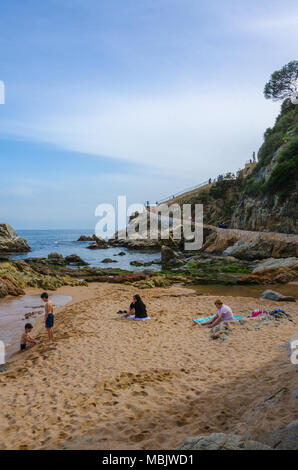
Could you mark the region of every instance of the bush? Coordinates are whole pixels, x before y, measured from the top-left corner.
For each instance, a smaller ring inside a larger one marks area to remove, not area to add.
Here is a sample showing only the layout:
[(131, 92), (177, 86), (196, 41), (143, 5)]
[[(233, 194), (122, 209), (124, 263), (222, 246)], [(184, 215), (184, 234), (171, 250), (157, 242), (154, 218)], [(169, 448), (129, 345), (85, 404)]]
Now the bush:
[(285, 200), (287, 192), (296, 188), (298, 177), (298, 138), (294, 138), (281, 152), (277, 164), (273, 170), (269, 179), (266, 185), (268, 192), (272, 194), (279, 193), (282, 199)]
[(270, 161), (274, 153), (283, 143), (283, 133), (284, 132), (280, 131), (279, 132), (270, 134), (265, 141), (261, 147), (259, 151), (258, 157), (260, 166), (264, 166), (268, 164)]

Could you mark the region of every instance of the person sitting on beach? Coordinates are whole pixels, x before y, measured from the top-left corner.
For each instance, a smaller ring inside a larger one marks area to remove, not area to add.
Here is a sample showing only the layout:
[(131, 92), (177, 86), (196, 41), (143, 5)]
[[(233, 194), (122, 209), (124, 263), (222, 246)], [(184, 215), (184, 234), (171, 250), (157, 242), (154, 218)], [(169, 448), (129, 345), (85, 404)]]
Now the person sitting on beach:
[(31, 334), (30, 334), (33, 328), (32, 324), (31, 323), (27, 323), (26, 325), (25, 323), (25, 332), (22, 334), (20, 343), (20, 347), (21, 351), (33, 347), (36, 343), (37, 345), (38, 341), (32, 338)]
[(42, 293), (41, 298), (45, 303), (45, 318), (44, 316), (45, 323), (45, 327), (48, 333), (48, 338), (51, 343), (54, 339), (53, 334), (54, 318), (53, 309), (53, 305), (47, 293), (46, 292)]
[(129, 311), (123, 314), (122, 316), (123, 318), (136, 319), (141, 319), (148, 318), (146, 307), (146, 306), (143, 302), (138, 294), (136, 294), (133, 298), (133, 300), (131, 304), (130, 303)]
[(225, 321), (229, 321), (233, 320), (233, 313), (231, 309), (231, 308), (226, 305), (225, 306), (221, 300), (216, 300), (215, 305), (217, 308), (217, 314), (207, 321), (206, 322), (198, 323), (201, 326), (207, 326), (210, 328), (220, 323)]

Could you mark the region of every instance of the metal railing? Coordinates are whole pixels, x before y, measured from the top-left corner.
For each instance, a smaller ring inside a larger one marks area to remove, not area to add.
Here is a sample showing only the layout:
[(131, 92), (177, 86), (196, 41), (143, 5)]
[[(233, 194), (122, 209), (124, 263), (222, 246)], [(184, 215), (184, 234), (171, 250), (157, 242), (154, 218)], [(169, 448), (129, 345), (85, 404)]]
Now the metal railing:
[(190, 192), (199, 188), (205, 185), (209, 184), (209, 180), (199, 184), (192, 187), (187, 188), (177, 193), (171, 195), (156, 202), (157, 206), (158, 205), (164, 202), (177, 197), (182, 194)]

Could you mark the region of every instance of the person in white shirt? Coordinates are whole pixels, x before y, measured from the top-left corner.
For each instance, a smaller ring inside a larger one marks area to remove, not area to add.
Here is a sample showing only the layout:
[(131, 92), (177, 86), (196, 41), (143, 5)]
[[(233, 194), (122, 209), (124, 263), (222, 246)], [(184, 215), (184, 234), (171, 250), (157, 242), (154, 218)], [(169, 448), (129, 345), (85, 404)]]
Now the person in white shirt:
[(197, 323), (201, 326), (207, 326), (210, 328), (224, 321), (229, 321), (233, 320), (233, 313), (231, 309), (231, 308), (226, 305), (225, 306), (221, 300), (216, 300), (215, 305), (217, 308), (217, 314), (209, 320), (205, 322), (199, 323)]

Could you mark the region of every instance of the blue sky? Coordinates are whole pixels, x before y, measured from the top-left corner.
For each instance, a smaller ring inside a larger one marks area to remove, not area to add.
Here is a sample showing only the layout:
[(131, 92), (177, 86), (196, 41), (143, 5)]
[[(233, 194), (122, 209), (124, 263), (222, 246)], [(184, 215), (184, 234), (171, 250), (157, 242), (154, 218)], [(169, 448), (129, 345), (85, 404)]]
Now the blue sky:
[(93, 228), (96, 222), (94, 211), (99, 203), (116, 203), (117, 196), (127, 194), (128, 203), (152, 201), (228, 171), (237, 171), (261, 144), (264, 130), (273, 123), (280, 105), (263, 99), (263, 89), (272, 72), (297, 57), (298, 31), (298, 5), (296, 1), (174, 0), (2, 0), (0, 11), (0, 79), (5, 83), (6, 101), (0, 108), (0, 218), (19, 229), (42, 228)]

